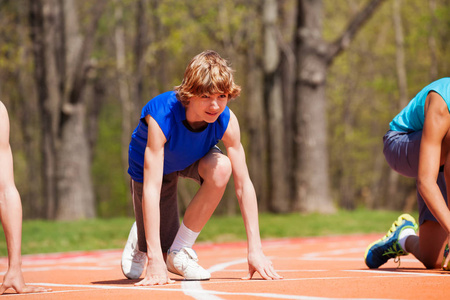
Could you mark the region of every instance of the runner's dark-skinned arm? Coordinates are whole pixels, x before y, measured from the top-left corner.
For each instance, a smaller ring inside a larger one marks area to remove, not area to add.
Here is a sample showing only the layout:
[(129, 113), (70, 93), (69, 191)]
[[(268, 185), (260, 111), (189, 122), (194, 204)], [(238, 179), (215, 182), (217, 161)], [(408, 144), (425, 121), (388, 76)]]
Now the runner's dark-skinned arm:
[[(427, 97), (425, 108), (425, 118), (422, 135), (419, 158), (419, 162), (418, 177), (417, 181), (418, 189), (427, 206), (443, 228), (448, 234), (448, 243), (450, 240), (450, 212), (447, 206), (437, 183), (437, 179), (440, 166), (444, 165), (444, 172), (447, 184), (447, 191), (450, 192), (450, 137), (449, 133), (450, 127), (450, 114), (447, 105), (441, 96), (434, 92), (430, 92)], [(450, 258), (450, 254), (444, 262), (444, 268), (448, 265)]]

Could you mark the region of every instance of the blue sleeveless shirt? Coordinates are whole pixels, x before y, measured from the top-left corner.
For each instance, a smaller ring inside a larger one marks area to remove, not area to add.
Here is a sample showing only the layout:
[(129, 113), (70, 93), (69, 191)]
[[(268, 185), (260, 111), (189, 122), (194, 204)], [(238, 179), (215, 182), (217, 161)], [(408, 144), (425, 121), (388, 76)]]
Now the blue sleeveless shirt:
[(230, 118), (230, 111), (227, 106), (214, 123), (209, 123), (205, 129), (199, 132), (194, 132), (188, 129), (182, 122), (187, 119), (185, 109), (181, 102), (177, 99), (174, 91), (170, 91), (162, 94), (152, 99), (143, 107), (139, 124), (133, 132), (129, 148), (129, 167), (128, 172), (133, 180), (139, 182), (143, 182), (143, 176), (144, 154), (147, 143), (148, 133), (148, 127), (145, 120), (145, 116), (149, 115), (157, 122), (166, 138), (166, 142), (164, 148), (164, 174), (168, 174), (177, 171), (181, 171), (206, 155), (222, 138), (228, 126)]
[(443, 98), (446, 103), (448, 107), (450, 113), (450, 77), (446, 77), (433, 82), (421, 90), (409, 103), (392, 121), (390, 124), (390, 130), (404, 132), (408, 132), (419, 131), (423, 129), (424, 121), (424, 108), (426, 99), (428, 94), (432, 91), (436, 92)]

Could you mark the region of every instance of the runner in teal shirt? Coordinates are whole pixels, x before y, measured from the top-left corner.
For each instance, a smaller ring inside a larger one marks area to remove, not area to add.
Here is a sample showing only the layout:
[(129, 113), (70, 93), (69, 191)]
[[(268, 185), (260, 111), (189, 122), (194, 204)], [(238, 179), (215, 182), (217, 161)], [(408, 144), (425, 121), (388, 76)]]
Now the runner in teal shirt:
[(421, 90), (409, 103), (392, 121), (390, 124), (390, 129), (394, 131), (409, 132), (414, 131), (418, 131), (422, 130), (424, 123), (424, 108), (426, 99), (430, 91), (438, 93), (446, 103), (449, 108), (450, 106), (450, 78), (442, 78), (430, 84)]
[(392, 169), (405, 176), (415, 178), (417, 185), (420, 235), (416, 236), (417, 225), (413, 217), (408, 214), (401, 215), (392, 225), (386, 236), (368, 246), (365, 255), (365, 262), (369, 268), (378, 268), (391, 258), (406, 255), (410, 252), (427, 268), (448, 268), (450, 258), (445, 250), (450, 238), (450, 213), (447, 203), (447, 190), (450, 191), (450, 134), (450, 78), (442, 78), (428, 85), (420, 91), (398, 115), (390, 122), (390, 129), (384, 136), (384, 153), (386, 160)]

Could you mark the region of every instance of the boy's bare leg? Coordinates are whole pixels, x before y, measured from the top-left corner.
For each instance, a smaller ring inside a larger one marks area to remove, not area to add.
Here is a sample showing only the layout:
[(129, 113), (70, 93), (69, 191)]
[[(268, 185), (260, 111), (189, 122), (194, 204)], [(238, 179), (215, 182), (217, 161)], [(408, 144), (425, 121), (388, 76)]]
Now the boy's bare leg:
[(217, 151), (210, 151), (205, 157), (200, 160), (198, 170), (200, 175), (204, 181), (194, 197), (188, 206), (183, 219), (183, 223), (191, 230), (199, 233), (210, 218), (220, 201), (223, 195), (231, 174), (232, 170), (230, 161), (227, 156)]
[(209, 280), (212, 275), (197, 263), (198, 258), (195, 252), (191, 248), (200, 232), (215, 210), (222, 197), (231, 174), (231, 164), (229, 158), (218, 151), (212, 150), (203, 158), (199, 161), (198, 168), (198, 173), (204, 181), (187, 208), (183, 221), (180, 227), (167, 257), (167, 267), (170, 272), (181, 275), (188, 280)]

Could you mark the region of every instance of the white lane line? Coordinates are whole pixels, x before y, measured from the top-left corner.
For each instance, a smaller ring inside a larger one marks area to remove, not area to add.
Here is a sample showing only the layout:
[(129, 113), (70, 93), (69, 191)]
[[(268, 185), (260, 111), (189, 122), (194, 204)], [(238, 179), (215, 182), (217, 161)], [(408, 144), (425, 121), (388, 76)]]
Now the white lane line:
[(181, 286), (184, 293), (186, 295), (198, 300), (219, 300), (223, 298), (219, 298), (221, 297), (216, 296), (214, 291), (204, 290), (203, 289), (201, 284), (200, 281), (182, 281)]
[(339, 249), (327, 251), (317, 252), (313, 252), (306, 254), (305, 254), (301, 257), (317, 257), (333, 255), (343, 255), (353, 253), (365, 253), (363, 252), (367, 249), (363, 248), (350, 248), (346, 249)]
[[(277, 274), (278, 273), (293, 272), (325, 272), (330, 270), (312, 270), (298, 269), (292, 270), (294, 269), (285, 270), (287, 269), (276, 269)], [(248, 272), (248, 269), (227, 269), (225, 270), (219, 270), (222, 272)]]
[[(215, 291), (203, 290), (202, 285), (200, 281), (183, 281), (181, 285), (183, 290), (185, 294), (192, 297), (197, 300), (218, 300), (223, 299), (215, 295)], [(230, 266), (246, 262), (246, 259), (239, 259), (233, 261), (217, 264), (209, 268), (207, 271), (211, 273), (223, 270)]]
[[(203, 294), (204, 298), (202, 299), (216, 299), (209, 296), (213, 295), (234, 296), (252, 296), (260, 298), (290, 299), (295, 300), (332, 300), (339, 299), (343, 300), (347, 299), (356, 300), (368, 299), (373, 300), (389, 300), (384, 298), (338, 298), (322, 297), (318, 297), (295, 295), (280, 294), (268, 293), (254, 293), (234, 292), (212, 291), (201, 290), (197, 290), (195, 295)], [(29, 285), (57, 287), (85, 288), (92, 289), (102, 289), (109, 290), (107, 289), (122, 290), (151, 290), (156, 291), (183, 292), (186, 290), (177, 288), (149, 287), (139, 287), (135, 286), (125, 287), (112, 286), (98, 285), (76, 285), (60, 284), (38, 283), (29, 283)]]
[(383, 274), (387, 274), (394, 275), (389, 277), (392, 277), (405, 275), (414, 276), (419, 276), (417, 277), (423, 276), (428, 277), (426, 276), (437, 277), (449, 277), (449, 274), (445, 274), (425, 273), (414, 272), (402, 271), (392, 271), (372, 270), (343, 270), (341, 271), (348, 272), (355, 272), (372, 273)]
[[(80, 266), (81, 267), (73, 266), (56, 266), (54, 267), (44, 267), (26, 268), (22, 268), (23, 273), (24, 272), (41, 272), (45, 271), (64, 270), (78, 270), (95, 271), (99, 271), (112, 270), (115, 268), (111, 267), (92, 267), (84, 266), (86, 267)], [(0, 272), (0, 275), (5, 275), (6, 271), (2, 272)]]
[(297, 278), (285, 278), (279, 281), (275, 280), (271, 281), (263, 280), (229, 280), (221, 282), (204, 282), (203, 285), (209, 285), (213, 284), (215, 285), (233, 283), (237, 283), (258, 284), (262, 284), (266, 285), (271, 283), (278, 284), (279, 282), (292, 281), (313, 281), (317, 280), (321, 281), (326, 280), (338, 280), (342, 279), (345, 280), (349, 280), (365, 278), (369, 279), (370, 278), (393, 278), (406, 277), (404, 278), (419, 277), (411, 274), (405, 274), (404, 276), (396, 275), (376, 275), (364, 277), (355, 277), (343, 276), (323, 277), (319, 277)]
[(206, 271), (209, 271), (211, 273), (221, 271), (229, 267), (230, 266), (247, 262), (247, 259), (238, 259), (238, 260), (217, 264), (211, 267)]

